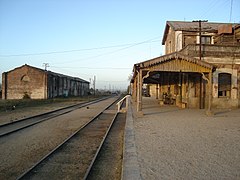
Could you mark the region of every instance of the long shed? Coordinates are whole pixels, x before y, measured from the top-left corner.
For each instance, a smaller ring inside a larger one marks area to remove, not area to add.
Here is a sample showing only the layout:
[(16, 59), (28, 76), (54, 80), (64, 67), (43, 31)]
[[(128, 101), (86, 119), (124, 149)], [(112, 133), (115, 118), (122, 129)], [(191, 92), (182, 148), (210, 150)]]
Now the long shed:
[(89, 91), (89, 82), (77, 77), (73, 77), (53, 72), (45, 70), (25, 64), (25, 65), (21, 66), (9, 71), (2, 74), (2, 99), (20, 99), (24, 98), (39, 99), (47, 99), (51, 98), (65, 96), (63, 97), (72, 96), (86, 96)]

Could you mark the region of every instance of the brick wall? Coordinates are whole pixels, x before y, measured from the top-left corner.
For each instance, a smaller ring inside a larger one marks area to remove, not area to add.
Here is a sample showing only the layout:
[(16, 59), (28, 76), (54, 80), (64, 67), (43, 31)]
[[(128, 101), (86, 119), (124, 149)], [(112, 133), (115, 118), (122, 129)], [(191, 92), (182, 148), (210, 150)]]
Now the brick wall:
[[(13, 70), (3, 74), (3, 89), (4, 89), (3, 94), (3, 98), (12, 99), (21, 99), (25, 96), (29, 96), (32, 99), (44, 99), (45, 95), (45, 72), (25, 65), (24, 66), (17, 68)], [(4, 74), (8, 75), (6, 77)]]
[(2, 92), (2, 99), (21, 99), (25, 96), (29, 96), (32, 99), (44, 99), (57, 97), (62, 96), (84, 96), (88, 94), (89, 88), (89, 83), (86, 81), (80, 79), (48, 71), (44, 71), (44, 70), (27, 65), (25, 65), (14, 69), (8, 72), (3, 73), (2, 78), (2, 85), (3, 83)]

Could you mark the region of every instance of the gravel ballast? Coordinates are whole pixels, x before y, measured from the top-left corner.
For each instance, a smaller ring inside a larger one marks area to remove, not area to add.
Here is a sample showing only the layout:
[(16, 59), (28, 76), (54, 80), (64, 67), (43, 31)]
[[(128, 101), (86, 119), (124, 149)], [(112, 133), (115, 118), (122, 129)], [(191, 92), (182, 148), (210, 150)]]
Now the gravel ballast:
[(36, 106), (25, 107), (18, 108), (18, 106), (15, 110), (11, 110), (5, 111), (0, 112), (0, 125), (3, 124), (19, 120), (24, 118), (33, 116), (56, 110), (59, 109), (69, 106), (84, 102), (85, 101), (78, 101), (80, 102), (74, 101), (69, 101), (71, 102), (67, 102), (55, 103), (47, 104)]
[(112, 98), (107, 100), (103, 101), (98, 104), (89, 105), (88, 108), (83, 108), (73, 111), (70, 113), (52, 119), (23, 130), (15, 133), (11, 135), (0, 138), (0, 158), (1, 162), (0, 171), (0, 179), (15, 179), (25, 170), (33, 165), (37, 161), (58, 145), (58, 144), (92, 118), (114, 100), (116, 98)]

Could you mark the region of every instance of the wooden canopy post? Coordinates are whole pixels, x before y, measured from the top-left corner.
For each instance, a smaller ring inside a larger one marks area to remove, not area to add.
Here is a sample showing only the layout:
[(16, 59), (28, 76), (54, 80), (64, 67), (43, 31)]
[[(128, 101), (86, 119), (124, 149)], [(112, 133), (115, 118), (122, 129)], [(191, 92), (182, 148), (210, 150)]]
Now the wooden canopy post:
[(132, 93), (133, 99), (136, 103), (137, 99), (137, 77), (135, 77), (133, 84), (133, 89)]
[(159, 96), (161, 102), (163, 99), (163, 90), (164, 78), (164, 74), (163, 72), (161, 77), (160, 75), (160, 91)]
[(208, 83), (208, 108), (206, 112), (206, 113), (208, 116), (212, 116), (213, 114), (212, 110), (211, 112), (212, 98), (212, 69), (209, 73), (209, 78), (206, 78), (203, 72), (202, 74), (202, 78), (206, 80)]
[(180, 70), (179, 75), (179, 92), (180, 90), (179, 94), (180, 98), (179, 99), (182, 106), (182, 73)]
[(159, 86), (160, 85), (156, 84), (156, 99), (160, 98), (159, 97)]
[(137, 95), (137, 112), (143, 111), (142, 110), (142, 85), (143, 84), (142, 80), (143, 82), (142, 77), (142, 71), (143, 70), (139, 69), (138, 76), (138, 80)]
[(211, 111), (212, 101), (212, 70), (209, 74), (209, 83), (208, 81), (209, 88), (209, 92), (208, 93), (209, 95), (208, 102), (209, 100), (208, 104), (208, 108), (206, 114), (209, 116), (213, 115), (213, 112)]

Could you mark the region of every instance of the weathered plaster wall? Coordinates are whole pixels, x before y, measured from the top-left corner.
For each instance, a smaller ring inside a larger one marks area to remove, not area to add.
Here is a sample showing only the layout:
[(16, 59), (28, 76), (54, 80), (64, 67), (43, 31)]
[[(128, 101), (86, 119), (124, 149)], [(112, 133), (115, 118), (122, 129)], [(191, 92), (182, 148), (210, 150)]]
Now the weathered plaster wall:
[[(237, 69), (225, 68), (218, 68), (213, 74), (213, 107), (220, 108), (226, 107), (227, 108), (235, 107), (236, 109), (239, 105), (238, 88), (239, 85), (237, 84), (239, 83), (238, 78), (239, 74)], [(231, 74), (231, 96), (229, 97), (218, 97), (218, 78), (220, 73), (227, 73)]]
[(170, 26), (169, 31), (169, 33), (166, 39), (165, 46), (165, 54), (168, 54), (176, 51), (175, 44), (175, 30), (174, 32)]

